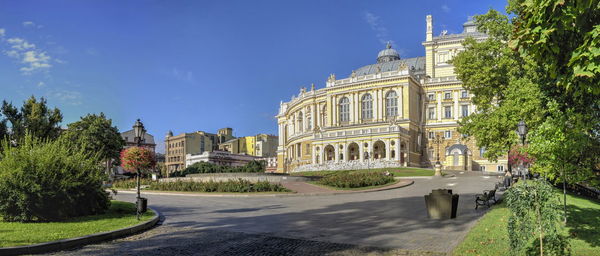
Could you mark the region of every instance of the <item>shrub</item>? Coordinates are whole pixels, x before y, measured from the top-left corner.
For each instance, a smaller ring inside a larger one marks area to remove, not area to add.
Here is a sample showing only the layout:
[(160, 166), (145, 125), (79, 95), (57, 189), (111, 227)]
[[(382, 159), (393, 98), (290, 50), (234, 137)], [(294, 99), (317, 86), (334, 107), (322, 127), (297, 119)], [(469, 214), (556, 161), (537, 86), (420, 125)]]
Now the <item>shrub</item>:
[(26, 135), (19, 147), (11, 147), (7, 141), (2, 142), (4, 150), (0, 155), (0, 213), (5, 221), (52, 221), (66, 219), (71, 217), (102, 213), (109, 207), (110, 203), (108, 195), (102, 187), (102, 181), (106, 179), (100, 163), (99, 157), (75, 148), (70, 141), (62, 138), (52, 141), (47, 141), (34, 138), (30, 135)]
[(181, 171), (172, 172), (169, 176), (172, 177), (184, 177), (189, 174), (210, 173), (257, 173), (265, 171), (264, 161), (251, 161), (244, 166), (236, 167), (216, 165), (216, 164), (205, 162), (201, 162), (195, 163)]
[[(113, 182), (112, 187), (114, 188), (129, 189), (136, 188), (137, 186), (137, 184), (136, 179), (128, 179), (124, 180), (120, 180)], [(141, 179), (141, 185), (151, 185), (149, 184), (153, 181), (149, 179)]]
[(569, 238), (561, 219), (560, 201), (553, 188), (548, 182), (542, 179), (519, 182), (510, 188), (506, 193), (506, 199), (507, 205), (511, 212), (507, 225), (512, 255), (570, 255), (570, 251)]
[(152, 190), (175, 191), (200, 192), (237, 192), (241, 193), (250, 192), (289, 192), (289, 190), (278, 184), (274, 184), (264, 181), (253, 183), (241, 179), (236, 180), (232, 180), (221, 182), (210, 181), (206, 182), (186, 181), (180, 180), (172, 182), (151, 182), (149, 188)]
[(372, 186), (384, 185), (393, 182), (394, 180), (393, 176), (388, 176), (381, 173), (373, 172), (345, 172), (343, 173), (336, 173), (325, 176), (317, 182), (319, 184), (341, 188), (358, 188)]

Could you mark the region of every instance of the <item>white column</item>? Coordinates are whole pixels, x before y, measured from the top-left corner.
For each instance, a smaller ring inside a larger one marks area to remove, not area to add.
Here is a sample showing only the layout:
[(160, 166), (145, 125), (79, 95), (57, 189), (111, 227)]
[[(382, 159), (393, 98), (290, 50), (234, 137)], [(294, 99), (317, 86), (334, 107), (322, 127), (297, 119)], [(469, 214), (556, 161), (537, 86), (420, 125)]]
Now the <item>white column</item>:
[(372, 99), (373, 99), (372, 103), (373, 109), (373, 120), (376, 121), (379, 117), (379, 113), (378, 115), (379, 110), (378, 103), (379, 102), (378, 97), (377, 91), (376, 90), (373, 92), (371, 92)]
[(312, 111), (311, 118), (312, 122), (311, 126), (313, 130), (317, 125), (317, 119), (319, 119), (317, 112), (318, 111), (318, 107), (315, 103), (312, 107)]
[(312, 146), (312, 164), (316, 164), (316, 158), (317, 160), (316, 155), (316, 147), (314, 146)]
[(344, 162), (348, 162), (349, 160), (349, 156), (348, 143), (344, 143), (346, 144), (342, 144), (344, 145), (343, 152), (343, 160)]
[(400, 139), (395, 139), (395, 160), (398, 161), (400, 160), (400, 154), (404, 153), (402, 151), (401, 153), (401, 148)]
[(365, 158), (364, 160), (364, 142), (359, 142), (359, 158), (360, 162), (364, 162)]
[(332, 122), (331, 126), (337, 126), (338, 122), (338, 115), (337, 117), (338, 107), (337, 98), (338, 97), (334, 96), (332, 98), (332, 105), (331, 107), (332, 111), (331, 116), (332, 114)]
[(458, 120), (459, 118), (459, 103), (458, 101), (459, 97), (459, 93), (458, 91), (454, 91), (454, 95), (453, 99), (454, 105), (454, 113), (453, 111), (454, 120)]
[(390, 157), (391, 152), (390, 145), (391, 147), (390, 142), (390, 141), (391, 140), (388, 139), (384, 140), (384, 142), (386, 147), (385, 151), (386, 149), (386, 155), (385, 159), (387, 160), (391, 160), (391, 155)]
[(436, 92), (437, 100), (437, 120), (440, 121), (441, 121), (442, 117), (442, 106), (441, 101), (442, 103), (442, 97), (443, 93), (440, 93)]
[[(402, 86), (399, 90), (398, 105), (398, 115), (399, 119), (403, 119), (405, 118), (404, 113), (404, 88), (406, 87)], [(410, 90), (410, 86), (407, 87), (407, 90)]]
[(334, 148), (335, 156), (334, 155), (335, 162), (339, 162), (340, 161), (339, 156), (339, 144), (334, 144)]

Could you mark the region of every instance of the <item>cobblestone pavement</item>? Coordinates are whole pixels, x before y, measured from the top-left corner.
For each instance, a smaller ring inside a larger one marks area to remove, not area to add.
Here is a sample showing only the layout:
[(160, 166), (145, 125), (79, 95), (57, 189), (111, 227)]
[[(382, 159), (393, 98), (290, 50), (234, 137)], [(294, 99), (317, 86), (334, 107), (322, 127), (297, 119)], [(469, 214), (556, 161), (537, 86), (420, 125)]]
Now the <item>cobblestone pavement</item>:
[[(486, 189), (491, 189), (497, 181), (496, 177), (457, 173), (454, 177), (423, 179), (416, 179), (413, 185), (398, 189), (367, 193), (301, 197), (260, 197), (230, 198), (196, 197), (169, 195), (146, 195), (149, 205), (163, 214), (166, 218), (161, 226), (138, 235), (101, 244), (86, 246), (77, 250), (57, 253), (71, 255), (370, 255), (443, 255), (449, 252), (460, 242), (477, 219), (485, 213), (485, 209), (474, 210), (475, 195)], [(458, 217), (450, 220), (430, 220), (427, 215), (423, 196), (435, 188), (449, 188), (460, 195)], [(116, 199), (133, 202), (136, 196), (132, 194), (119, 194)]]
[(268, 234), (255, 234), (218, 230), (201, 230), (189, 228), (178, 228), (162, 226), (141, 234), (97, 245), (90, 245), (80, 249), (58, 252), (49, 255), (105, 256), (120, 255), (128, 256), (169, 255), (242, 255), (246, 256), (263, 255), (346, 255), (350, 256), (369, 255), (377, 256), (382, 255), (431, 256), (446, 255), (442, 253), (409, 251), (396, 249), (385, 249), (373, 247), (362, 246), (287, 238), (269, 236)]

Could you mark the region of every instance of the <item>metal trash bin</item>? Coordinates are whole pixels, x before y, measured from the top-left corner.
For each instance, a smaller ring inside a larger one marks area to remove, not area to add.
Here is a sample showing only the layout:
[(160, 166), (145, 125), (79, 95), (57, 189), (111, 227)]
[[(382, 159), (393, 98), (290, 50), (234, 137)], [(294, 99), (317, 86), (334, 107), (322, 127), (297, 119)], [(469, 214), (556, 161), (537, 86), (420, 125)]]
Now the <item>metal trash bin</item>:
[(141, 213), (145, 213), (147, 210), (147, 198), (144, 198), (140, 197), (136, 202), (137, 211)]
[(432, 191), (429, 195), (425, 195), (425, 200), (428, 214), (431, 219), (445, 219), (456, 218), (458, 204), (459, 194), (452, 194), (452, 190), (446, 189), (437, 189)]

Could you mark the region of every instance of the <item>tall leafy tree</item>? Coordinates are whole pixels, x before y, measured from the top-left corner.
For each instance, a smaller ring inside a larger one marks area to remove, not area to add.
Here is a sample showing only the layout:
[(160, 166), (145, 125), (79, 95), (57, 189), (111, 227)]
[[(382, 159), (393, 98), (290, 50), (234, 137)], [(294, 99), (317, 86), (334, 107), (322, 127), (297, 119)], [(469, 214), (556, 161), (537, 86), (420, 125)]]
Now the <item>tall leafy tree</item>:
[(63, 116), (58, 108), (50, 109), (47, 105), (46, 99), (42, 97), (38, 100), (35, 96), (32, 96), (26, 100), (20, 109), (16, 107), (11, 103), (4, 100), (1, 109), (4, 119), (0, 120), (0, 132), (4, 129), (10, 140), (14, 142), (18, 142), (28, 133), (35, 137), (46, 139), (56, 139), (60, 134), (61, 129), (59, 124), (62, 120)]
[[(476, 17), (477, 28), (490, 36), (481, 42), (470, 38), (465, 41), (466, 51), (462, 52), (453, 60), (458, 76), (463, 82), (465, 87), (475, 94), (473, 101), (480, 111), (463, 120), (461, 132), (474, 136), (478, 141), (478, 145), (488, 148), (486, 155), (493, 160), (502, 154), (518, 141), (514, 129), (520, 119), (525, 120), (529, 127), (528, 141), (530, 145), (525, 149), (537, 160), (532, 170), (556, 181), (578, 182), (591, 179), (593, 166), (600, 161), (600, 98), (596, 89), (600, 85), (596, 67), (600, 65), (596, 31), (600, 27), (597, 17), (598, 8), (591, 10), (582, 7), (590, 7), (590, 1), (572, 1), (567, 4), (562, 1), (527, 1), (513, 0), (507, 9), (517, 15), (511, 20), (494, 10)], [(585, 62), (576, 56), (587, 56)], [(571, 52), (565, 55), (563, 51)], [(581, 6), (575, 7), (578, 2)], [(570, 17), (557, 17), (565, 15)]]
[(472, 101), (477, 107), (477, 111), (461, 121), (460, 132), (471, 136), (475, 138), (479, 147), (486, 147), (485, 156), (493, 160), (506, 155), (513, 145), (518, 143), (518, 137), (515, 131), (519, 120), (525, 119), (530, 127), (535, 127), (542, 121), (545, 114), (543, 95), (539, 87), (535, 82), (540, 76), (539, 69), (535, 67), (530, 59), (521, 56), (510, 48), (506, 42), (512, 37), (512, 25), (506, 16), (494, 10), (490, 11), (484, 15), (474, 16), (479, 31), (485, 32), (488, 36), (484, 41), (468, 38), (463, 42), (466, 50), (460, 53), (452, 60), (458, 77), (463, 83), (464, 88), (473, 93)]
[(107, 172), (113, 159), (119, 159), (121, 150), (122, 150), (125, 143), (118, 130), (112, 123), (112, 119), (107, 119), (103, 112), (98, 115), (94, 114), (89, 114), (81, 118), (81, 120), (70, 124), (68, 124), (68, 128), (62, 136), (69, 140), (74, 142), (87, 151), (92, 152), (97, 152), (100, 158), (105, 161), (107, 170)]

